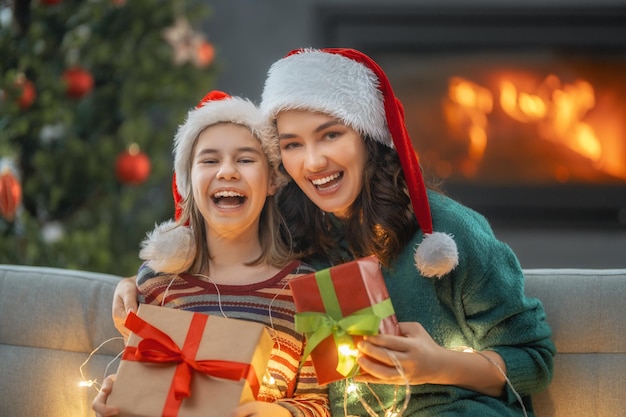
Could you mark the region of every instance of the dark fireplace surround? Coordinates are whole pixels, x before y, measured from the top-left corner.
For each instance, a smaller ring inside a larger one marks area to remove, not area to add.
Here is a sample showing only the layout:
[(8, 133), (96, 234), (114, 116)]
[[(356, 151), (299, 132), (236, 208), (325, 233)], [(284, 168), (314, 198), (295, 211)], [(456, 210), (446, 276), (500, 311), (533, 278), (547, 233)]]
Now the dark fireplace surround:
[[(592, 61), (598, 57), (608, 58), (620, 68), (626, 68), (626, 7), (517, 7), (464, 8), (386, 5), (353, 7), (325, 5), (316, 10), (316, 43), (321, 46), (352, 47), (359, 49), (376, 59), (389, 75), (393, 86), (406, 107), (408, 129), (419, 152), (420, 137), (410, 129), (410, 98), (401, 96), (408, 94), (401, 79), (394, 79), (392, 64), (405, 57), (416, 62), (470, 56), (474, 54), (479, 57), (486, 53), (511, 57), (519, 53), (521, 63), (527, 54), (556, 54), (560, 56), (575, 56), (579, 62)], [(516, 226), (618, 228), (626, 228), (626, 177), (602, 181), (577, 181), (547, 182), (458, 180), (452, 177), (444, 181), (444, 191), (486, 215), (497, 225)], [(626, 165), (626, 83), (623, 79), (611, 88), (622, 101), (614, 120), (621, 120), (622, 157)], [(534, 162), (529, 159), (525, 163), (532, 169)], [(460, 61), (459, 69), (462, 70), (464, 61)]]

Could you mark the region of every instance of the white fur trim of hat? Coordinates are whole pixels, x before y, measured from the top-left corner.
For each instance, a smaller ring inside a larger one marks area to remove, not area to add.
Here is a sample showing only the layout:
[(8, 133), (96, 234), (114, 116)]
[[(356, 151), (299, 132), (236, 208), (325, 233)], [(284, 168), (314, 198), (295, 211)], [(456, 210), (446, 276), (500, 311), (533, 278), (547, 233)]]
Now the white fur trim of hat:
[[(302, 53), (292, 54), (274, 63), (270, 68), (265, 84), (260, 107), (271, 120), (280, 112), (286, 110), (305, 110), (318, 111), (334, 116), (361, 134), (392, 147), (393, 143), (386, 123), (382, 92), (378, 89), (379, 81), (375, 74), (362, 64), (338, 54), (331, 54), (317, 50), (305, 49)], [(354, 94), (358, 94), (358, 100), (354, 99)]]

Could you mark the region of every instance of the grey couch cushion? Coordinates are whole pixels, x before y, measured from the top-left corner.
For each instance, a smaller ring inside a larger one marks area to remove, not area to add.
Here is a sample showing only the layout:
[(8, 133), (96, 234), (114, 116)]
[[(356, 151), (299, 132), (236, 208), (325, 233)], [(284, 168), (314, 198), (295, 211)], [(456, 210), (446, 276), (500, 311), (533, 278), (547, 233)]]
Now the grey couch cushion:
[[(111, 305), (112, 295), (119, 278), (111, 275), (47, 268), (0, 265), (0, 368), (2, 372), (0, 379), (0, 417), (27, 417), (44, 416), (65, 417), (94, 416), (90, 404), (97, 390), (78, 386), (81, 377), (79, 369), (96, 347), (107, 339), (119, 336), (112, 323), (111, 316)], [(123, 348), (122, 340), (115, 340), (104, 345), (89, 361), (83, 370), (87, 379), (96, 379), (102, 383), (105, 368)]]

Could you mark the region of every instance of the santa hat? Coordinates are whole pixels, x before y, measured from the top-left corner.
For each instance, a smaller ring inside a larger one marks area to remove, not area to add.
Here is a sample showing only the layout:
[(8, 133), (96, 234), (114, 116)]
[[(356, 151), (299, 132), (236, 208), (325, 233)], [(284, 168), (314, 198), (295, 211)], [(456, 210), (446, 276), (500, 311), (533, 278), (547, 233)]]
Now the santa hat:
[(455, 268), (458, 263), (458, 253), (456, 245), (451, 235), (434, 231), (426, 189), (417, 157), (404, 123), (404, 111), (401, 103), (395, 96), (386, 74), (372, 59), (357, 50), (338, 48), (322, 49), (302, 49), (294, 50), (270, 67), (262, 96), (261, 109), (273, 120), (279, 112), (286, 110), (310, 110), (332, 115), (364, 136), (396, 149), (404, 172), (411, 201), (419, 225), (424, 234), (424, 240), (416, 247), (415, 258), (416, 266), (423, 275), (441, 277)]
[(169, 220), (157, 226), (142, 243), (139, 255), (153, 271), (168, 273), (178, 273), (186, 271), (193, 263), (196, 253), (195, 243), (192, 231), (188, 224), (182, 225), (178, 221), (182, 214), (181, 204), (191, 191), (190, 178), (193, 148), (200, 133), (208, 127), (220, 123), (231, 123), (248, 127), (255, 137), (259, 139), (272, 167), (277, 166), (280, 156), (278, 150), (270, 146), (271, 131), (264, 116), (256, 106), (248, 100), (237, 97), (232, 97), (223, 92), (215, 90), (208, 93), (195, 108), (188, 112), (185, 122), (179, 127), (174, 139), (174, 174), (172, 182), (172, 189), (175, 205), (175, 221)]

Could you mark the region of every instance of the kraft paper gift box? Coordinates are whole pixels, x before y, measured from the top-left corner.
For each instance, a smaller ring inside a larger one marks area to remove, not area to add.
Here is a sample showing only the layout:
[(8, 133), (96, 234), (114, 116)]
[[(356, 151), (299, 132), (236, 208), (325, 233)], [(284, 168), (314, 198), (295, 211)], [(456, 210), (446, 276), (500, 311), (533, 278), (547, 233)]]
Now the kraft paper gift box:
[(356, 346), (363, 336), (381, 333), (399, 335), (398, 322), (380, 268), (378, 259), (373, 255), (292, 279), (289, 284), (293, 294), (297, 312), (295, 317), (296, 329), (305, 334), (307, 340), (303, 360), (307, 358), (310, 353), (319, 383), (323, 385), (339, 380), (351, 377), (361, 373), (356, 362), (357, 351)]
[(255, 399), (271, 353), (273, 342), (264, 325), (257, 323), (150, 305), (140, 304), (137, 315), (130, 313), (125, 324), (131, 331), (107, 404), (120, 408), (120, 417), (222, 417), (229, 414), (238, 405)]

